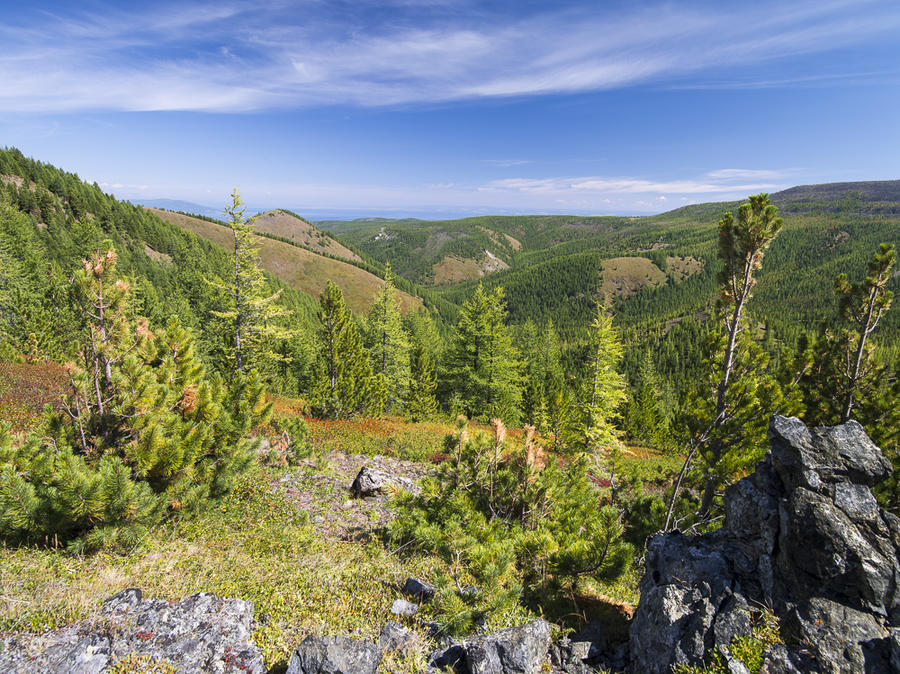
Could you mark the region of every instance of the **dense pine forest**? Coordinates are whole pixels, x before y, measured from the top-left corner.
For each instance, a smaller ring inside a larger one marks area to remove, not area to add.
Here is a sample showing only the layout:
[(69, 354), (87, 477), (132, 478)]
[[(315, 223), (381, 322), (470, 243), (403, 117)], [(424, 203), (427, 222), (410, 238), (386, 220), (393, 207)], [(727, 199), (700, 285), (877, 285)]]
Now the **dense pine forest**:
[[(890, 307), (900, 284), (896, 250), (900, 221), (900, 188), (863, 182), (836, 189), (819, 186), (749, 196), (746, 202), (697, 205), (646, 218), (488, 217), (436, 222), (385, 220), (317, 223), (329, 237), (304, 220), (304, 238), (258, 229), (236, 190), (202, 236), (147, 209), (119, 200), (72, 174), (5, 148), (0, 151), (0, 540), (7, 570), (103, 563), (127, 576), (169, 554), (191, 569), (191, 545), (234, 554), (203, 570), (213, 589), (249, 596), (275, 616), (258, 629), (268, 666), (282, 664), (305, 628), (324, 619), (330, 628), (367, 630), (387, 599), (382, 593), (339, 626), (322, 617), (327, 594), (314, 576), (228, 578), (224, 571), (268, 559), (281, 570), (303, 555), (310, 568), (346, 553), (372, 577), (343, 568), (330, 588), (349, 605), (359, 585), (412, 567), (431, 576), (436, 588), (429, 615), (443, 636), (518, 623), (524, 615), (548, 615), (561, 623), (634, 600), (646, 536), (661, 530), (713, 531), (721, 524), (724, 491), (763, 458), (769, 417), (776, 413), (821, 426), (857, 420), (900, 471), (900, 309)], [(313, 475), (337, 474), (347, 455), (375, 455), (422, 466), (420, 489), (394, 491), (390, 518), (359, 539), (312, 543), (321, 524), (279, 499), (277, 489)], [(355, 312), (339, 279), (318, 278), (320, 293), (259, 262), (265, 240), (361, 270), (369, 305)], [(9, 608), (0, 621), (3, 630), (39, 630), (85, 612), (56, 598), (43, 609)], [(900, 512), (897, 477), (876, 494), (885, 509)], [(0, 571), (5, 588), (16, 571)]]

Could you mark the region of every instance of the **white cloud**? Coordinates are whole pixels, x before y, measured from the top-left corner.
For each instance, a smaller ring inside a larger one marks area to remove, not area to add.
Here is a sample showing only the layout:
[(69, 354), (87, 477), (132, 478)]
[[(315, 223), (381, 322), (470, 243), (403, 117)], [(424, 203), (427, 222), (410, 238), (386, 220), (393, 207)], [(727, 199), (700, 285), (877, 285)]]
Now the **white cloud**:
[(590, 192), (608, 194), (649, 194), (666, 195), (742, 193), (779, 189), (781, 185), (772, 182), (736, 183), (725, 180), (680, 180), (656, 181), (640, 178), (618, 177), (590, 177), (563, 178), (559, 177), (545, 178), (512, 178), (495, 180), (480, 188), (483, 191), (495, 191), (499, 190), (532, 193), (581, 193)]
[(894, 36), (900, 28), (900, 8), (894, 0), (841, 0), (791, 3), (765, 2), (739, 7), (658, 3), (613, 16), (596, 8), (564, 8), (515, 18), (463, 3), (397, 0), (387, 18), (375, 20), (365, 13), (380, 4), (265, 3), (234, 2), (194, 2), (91, 14), (73, 10), (65, 16), (44, 15), (40, 25), (0, 24), (0, 109), (5, 111), (130, 110), (180, 110), (241, 111), (325, 104), (376, 106), (599, 90), (650, 82), (666, 86), (709, 86), (710, 75), (797, 55), (822, 52)]

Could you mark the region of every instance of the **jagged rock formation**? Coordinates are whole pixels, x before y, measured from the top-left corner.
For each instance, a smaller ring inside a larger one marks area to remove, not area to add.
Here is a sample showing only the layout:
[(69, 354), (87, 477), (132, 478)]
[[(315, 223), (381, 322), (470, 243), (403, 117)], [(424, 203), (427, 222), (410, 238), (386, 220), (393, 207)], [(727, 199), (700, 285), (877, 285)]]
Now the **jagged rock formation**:
[(854, 420), (840, 426), (808, 429), (799, 419), (775, 416), (769, 427), (770, 450), (752, 475), (731, 486), (725, 496), (726, 518), (721, 531), (689, 538), (676, 531), (654, 537), (648, 547), (640, 603), (630, 631), (631, 670), (645, 674), (662, 674), (678, 664), (699, 665), (712, 648), (726, 649), (733, 638), (749, 633), (751, 613), (765, 606), (772, 607), (781, 621), (788, 645), (769, 652), (763, 671), (833, 674), (900, 671), (900, 519), (880, 509), (870, 489), (891, 474), (891, 465)]
[(253, 603), (241, 600), (224, 598), (202, 592), (179, 602), (143, 599), (140, 589), (127, 589), (105, 601), (99, 617), (41, 635), (11, 637), (0, 643), (0, 672), (94, 673), (130, 662), (135, 671), (148, 671), (153, 664), (169, 665), (177, 672), (201, 672), (263, 674), (265, 670), (260, 652), (250, 640), (253, 624)]

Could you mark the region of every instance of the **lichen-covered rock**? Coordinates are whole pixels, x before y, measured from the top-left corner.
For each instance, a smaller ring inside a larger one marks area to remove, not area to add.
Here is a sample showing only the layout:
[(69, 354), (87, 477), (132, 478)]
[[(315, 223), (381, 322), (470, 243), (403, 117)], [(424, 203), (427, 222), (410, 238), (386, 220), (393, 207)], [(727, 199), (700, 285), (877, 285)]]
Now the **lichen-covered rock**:
[(364, 497), (376, 495), (382, 493), (389, 487), (397, 488), (416, 493), (417, 488), (414, 482), (406, 478), (367, 466), (363, 466), (352, 483), (351, 490), (355, 495)]
[(290, 659), (286, 674), (375, 674), (381, 659), (381, 652), (372, 642), (355, 640), (342, 636), (336, 636), (320, 638), (309, 635), (300, 645)]
[(179, 672), (248, 672), (262, 674), (265, 670), (260, 652), (250, 640), (253, 627), (253, 604), (249, 602), (201, 593), (178, 602), (144, 599), (139, 589), (128, 589), (106, 600), (97, 620), (86, 621), (44, 634), (10, 637), (0, 644), (0, 672), (56, 672), (69, 674), (102, 672), (130, 657), (141, 662), (167, 664)]
[(525, 625), (502, 629), (481, 637), (465, 640), (462, 645), (467, 671), (471, 674), (536, 674), (540, 672), (547, 658), (551, 640), (550, 625), (544, 619), (539, 619)]
[(662, 674), (676, 665), (699, 665), (714, 647), (725, 653), (731, 640), (750, 632), (752, 606), (773, 606), (791, 645), (769, 651), (763, 670), (770, 673), (799, 671), (832, 674), (889, 671), (894, 645), (892, 628), (900, 628), (900, 520), (879, 508), (870, 488), (891, 474), (891, 466), (858, 423), (852, 421), (840, 426), (808, 429), (800, 420), (775, 416), (769, 426), (770, 451), (754, 473), (728, 488), (725, 499), (726, 521), (719, 532), (691, 538), (676, 532), (655, 536), (648, 545), (645, 574), (641, 582), (641, 600), (630, 632), (631, 670), (637, 673)]

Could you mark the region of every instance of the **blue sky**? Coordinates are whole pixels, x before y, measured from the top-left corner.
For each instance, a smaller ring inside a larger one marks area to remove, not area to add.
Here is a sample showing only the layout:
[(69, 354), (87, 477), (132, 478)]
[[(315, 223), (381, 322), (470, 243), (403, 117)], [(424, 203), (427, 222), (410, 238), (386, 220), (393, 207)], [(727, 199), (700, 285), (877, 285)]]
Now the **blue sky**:
[(431, 216), (559, 212), (588, 214), (660, 212), (687, 203), (727, 200), (804, 183), (900, 178), (900, 4), (895, 0), (624, 2), (469, 2), (462, 0), (301, 1), (56, 2), (0, 0), (0, 142), (95, 181), (118, 197), (137, 201), (170, 197), (218, 207), (236, 185), (252, 207), (284, 206), (310, 216), (402, 215)]

